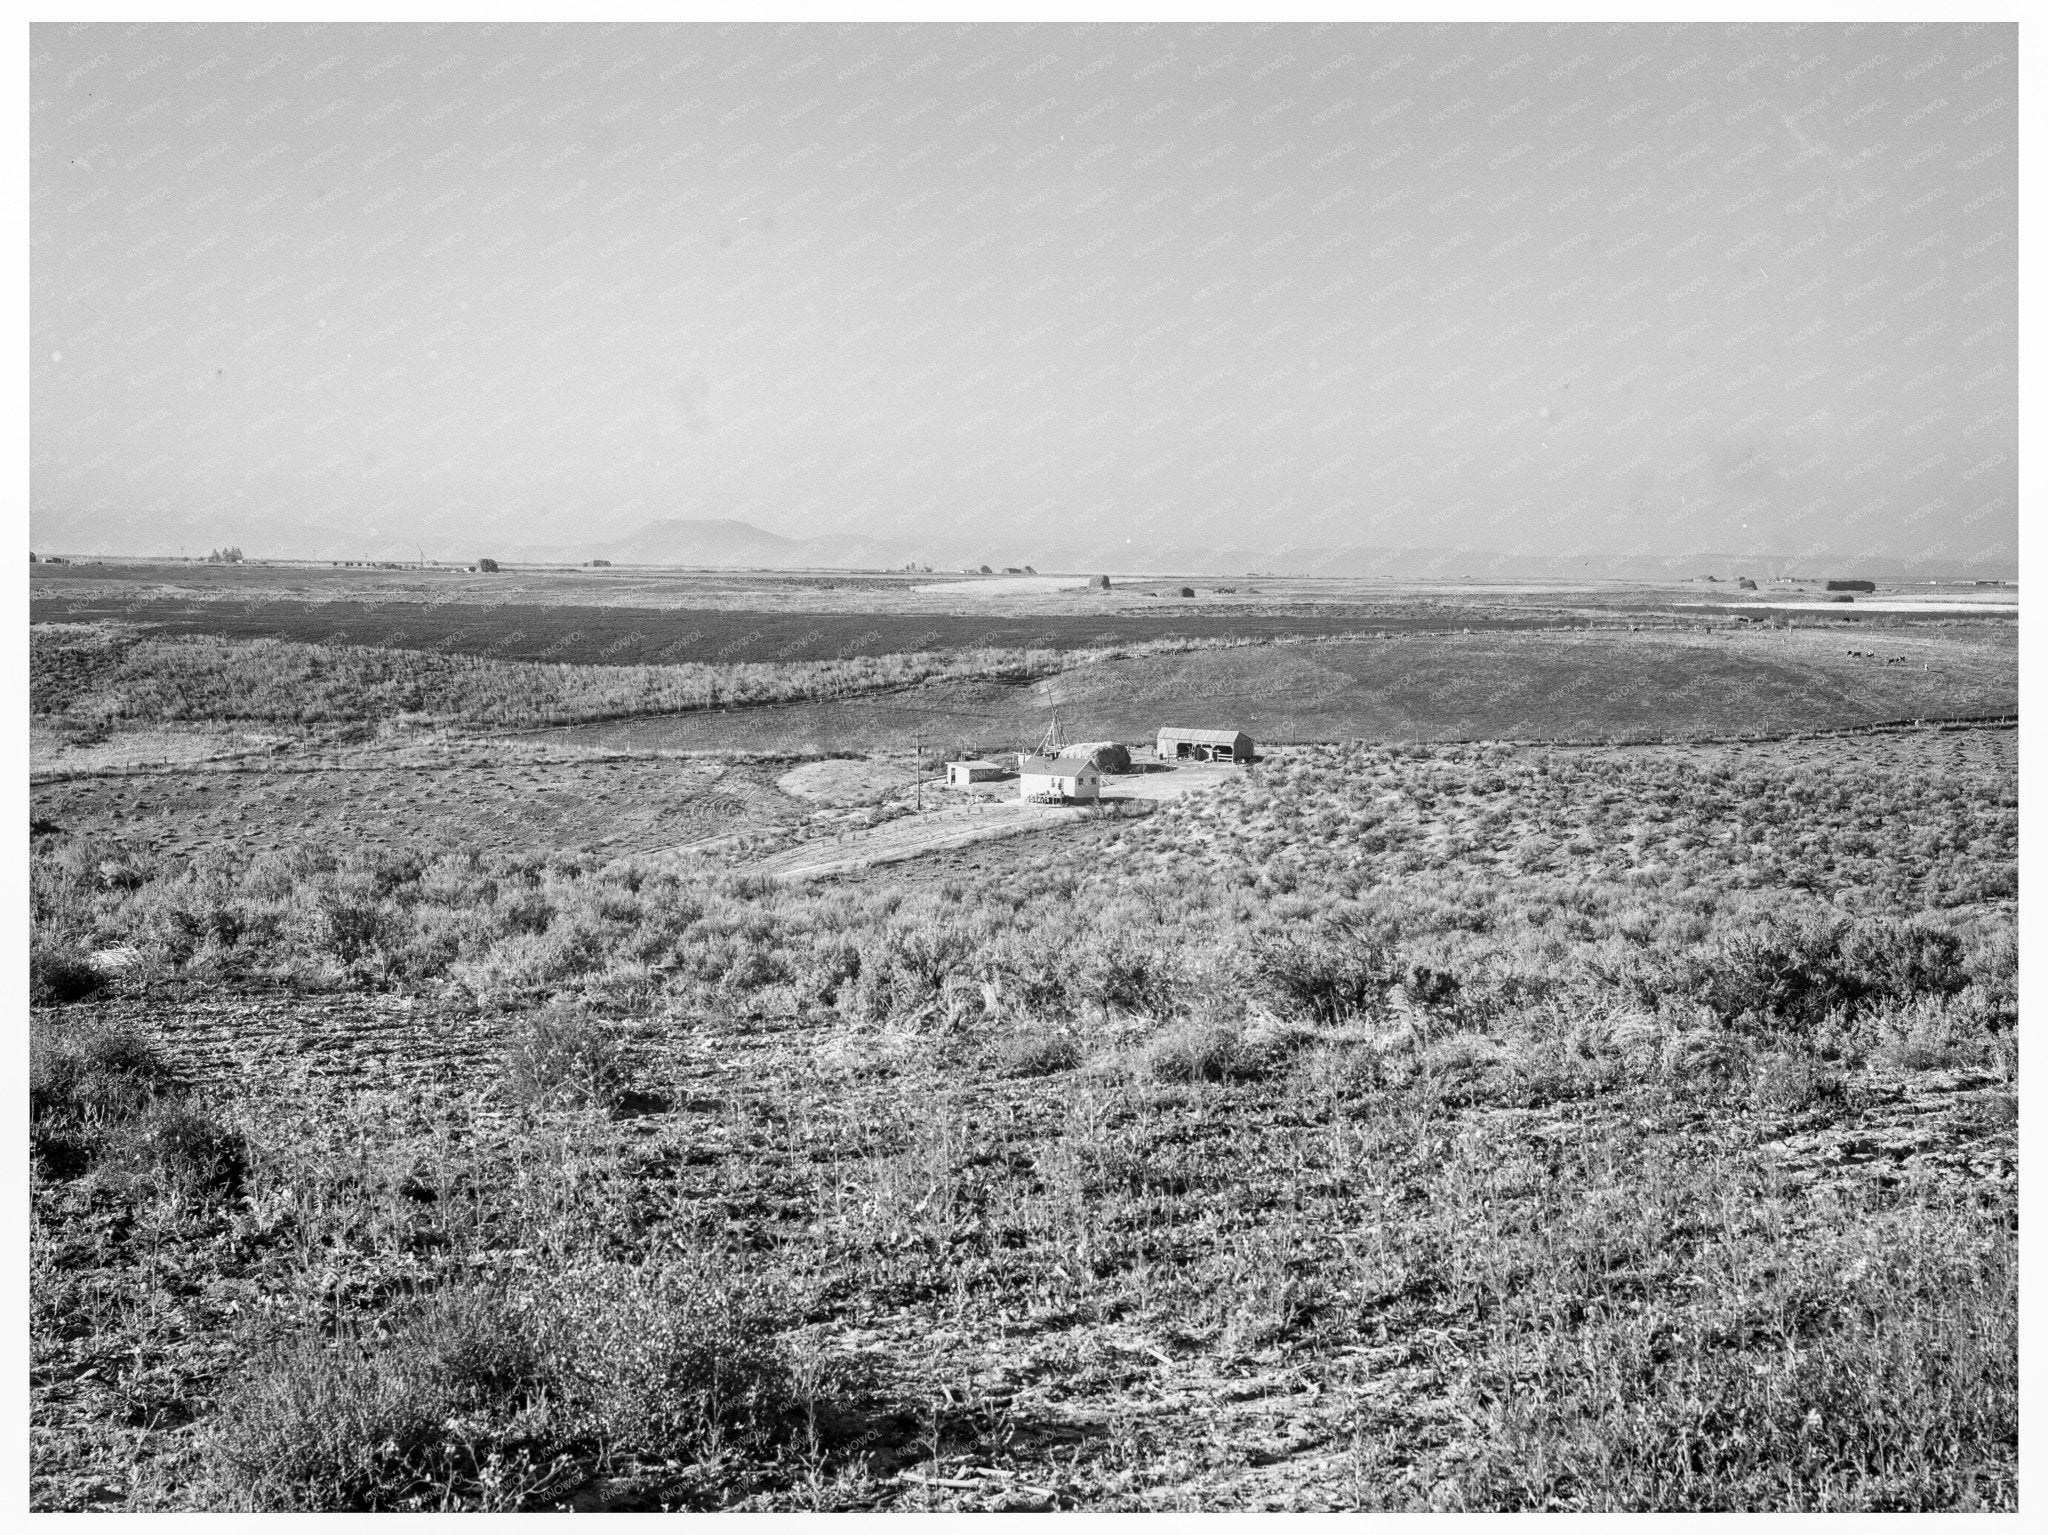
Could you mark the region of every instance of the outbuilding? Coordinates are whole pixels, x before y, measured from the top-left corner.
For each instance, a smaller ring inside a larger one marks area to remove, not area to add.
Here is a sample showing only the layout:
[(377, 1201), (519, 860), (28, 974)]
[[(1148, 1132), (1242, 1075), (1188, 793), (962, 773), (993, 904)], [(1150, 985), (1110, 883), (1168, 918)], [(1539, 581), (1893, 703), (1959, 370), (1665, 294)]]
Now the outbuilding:
[(965, 786), (975, 783), (997, 780), (1004, 776), (1004, 770), (995, 762), (979, 759), (946, 762), (946, 781), (949, 786)]
[(1161, 727), (1157, 740), (1157, 755), (1160, 760), (1194, 760), (1248, 763), (1253, 760), (1254, 750), (1252, 739), (1242, 731)]
[(1093, 801), (1099, 799), (1100, 773), (1091, 761), (1080, 758), (1054, 758), (1020, 755), (1018, 763), (1020, 778), (1020, 800), (1044, 802), (1052, 799)]

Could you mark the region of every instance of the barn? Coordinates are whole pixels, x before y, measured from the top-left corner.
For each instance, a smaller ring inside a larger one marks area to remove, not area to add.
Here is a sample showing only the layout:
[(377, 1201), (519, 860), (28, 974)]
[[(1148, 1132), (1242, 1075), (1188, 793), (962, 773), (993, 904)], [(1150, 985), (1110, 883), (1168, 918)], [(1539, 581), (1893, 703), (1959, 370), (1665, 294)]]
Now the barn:
[(1020, 779), (1020, 799), (1024, 801), (1044, 801), (1055, 797), (1065, 800), (1095, 800), (1099, 798), (1100, 774), (1092, 762), (1078, 758), (1053, 758), (1019, 755), (1018, 764)]
[(1254, 750), (1252, 739), (1242, 731), (1161, 727), (1157, 740), (1157, 755), (1160, 760), (1207, 760), (1247, 763), (1253, 760)]
[(988, 760), (974, 759), (946, 762), (946, 781), (949, 786), (965, 786), (975, 783), (997, 780), (1003, 777), (1005, 770), (998, 764)]

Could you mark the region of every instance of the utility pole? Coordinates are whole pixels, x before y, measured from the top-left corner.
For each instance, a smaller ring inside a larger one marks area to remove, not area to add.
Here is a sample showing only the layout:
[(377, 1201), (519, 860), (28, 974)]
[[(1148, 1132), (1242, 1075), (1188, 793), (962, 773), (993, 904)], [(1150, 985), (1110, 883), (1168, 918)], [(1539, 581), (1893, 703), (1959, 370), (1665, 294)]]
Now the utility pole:
[(921, 754), (921, 729), (914, 733), (914, 765), (913, 770), (916, 789), (916, 812), (921, 815), (922, 805), (921, 791), (922, 787)]

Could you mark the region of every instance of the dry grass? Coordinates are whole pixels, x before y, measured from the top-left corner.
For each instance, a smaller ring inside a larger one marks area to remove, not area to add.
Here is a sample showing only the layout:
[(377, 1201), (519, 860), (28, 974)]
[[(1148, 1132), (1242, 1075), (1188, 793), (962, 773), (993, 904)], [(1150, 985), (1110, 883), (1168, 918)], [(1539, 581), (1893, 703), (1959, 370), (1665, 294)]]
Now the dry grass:
[(936, 677), (1029, 679), (1074, 662), (1058, 653), (987, 649), (795, 662), (604, 665), (503, 661), (457, 653), (260, 639), (112, 636), (71, 626), (46, 626), (32, 632), (32, 663), (40, 683), (36, 710), (75, 730), (184, 721), (311, 725), (374, 722), (399, 718), (474, 726), (548, 725), (862, 694), (901, 688)]
[(337, 751), (324, 761), (269, 756), (208, 771), (132, 771), (65, 777), (32, 786), (35, 813), (66, 834), (167, 857), (270, 850), (286, 856), (307, 848), (457, 853), (479, 848), (580, 849), (615, 855), (691, 845), (747, 831), (771, 833), (809, 808), (776, 792), (769, 767), (666, 759), (545, 759), (515, 748), (486, 757), (472, 750), (435, 762), (423, 751)]

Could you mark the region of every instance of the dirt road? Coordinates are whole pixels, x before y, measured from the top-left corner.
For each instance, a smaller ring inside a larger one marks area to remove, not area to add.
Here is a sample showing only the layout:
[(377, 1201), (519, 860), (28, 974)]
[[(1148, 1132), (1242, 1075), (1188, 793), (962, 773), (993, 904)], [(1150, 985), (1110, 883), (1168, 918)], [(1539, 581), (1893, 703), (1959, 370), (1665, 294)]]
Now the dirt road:
[[(1013, 780), (955, 790), (927, 781), (924, 803), (932, 808), (906, 814), (873, 827), (839, 831), (826, 827), (799, 845), (779, 851), (754, 865), (754, 871), (791, 880), (822, 878), (1004, 837), (1073, 825), (1086, 815), (1104, 813), (1084, 805), (1053, 807), (1019, 802)], [(1242, 770), (1223, 764), (1140, 764), (1135, 772), (1104, 777), (1100, 804), (1114, 814), (1145, 814), (1158, 802), (1216, 786)], [(857, 775), (866, 764), (831, 764), (845, 775)], [(895, 798), (908, 810), (908, 795), (899, 791)]]
[(1013, 800), (956, 805), (897, 818), (875, 827), (814, 839), (777, 853), (755, 865), (755, 871), (790, 881), (819, 878), (918, 857), (927, 853), (1072, 823), (1086, 811), (1020, 803)]

